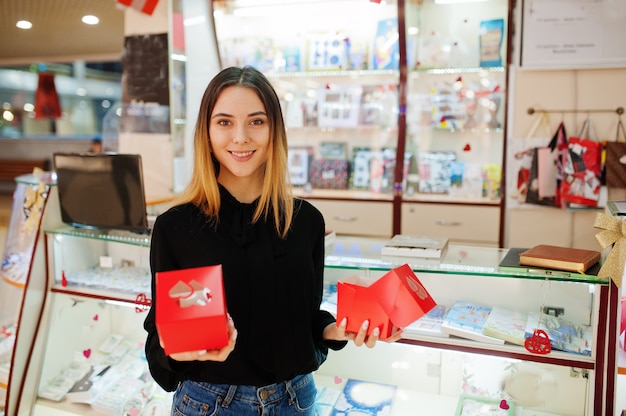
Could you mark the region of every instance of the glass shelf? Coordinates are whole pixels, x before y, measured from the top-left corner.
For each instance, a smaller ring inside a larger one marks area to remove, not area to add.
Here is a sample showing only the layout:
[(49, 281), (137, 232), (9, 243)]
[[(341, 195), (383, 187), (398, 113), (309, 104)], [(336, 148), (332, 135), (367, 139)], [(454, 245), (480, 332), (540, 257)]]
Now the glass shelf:
[(413, 72), (433, 74), (462, 74), (469, 73), (492, 72), (505, 72), (505, 67), (448, 67), (444, 68), (438, 67), (414, 67), (409, 70)]
[(595, 276), (556, 271), (533, 271), (522, 268), (519, 272), (508, 270), (500, 270), (499, 264), (509, 250), (486, 247), (461, 245), (450, 243), (440, 259), (383, 256), (379, 253), (387, 240), (374, 238), (356, 237), (338, 237), (333, 244), (327, 248), (327, 253), (325, 259), (325, 267), (331, 269), (386, 271), (407, 263), (417, 273), (432, 273), (456, 275), (465, 275), (484, 276), (498, 278), (509, 278), (556, 281), (608, 285), (609, 279)]
[(138, 246), (149, 247), (150, 243), (150, 236), (148, 235), (134, 233), (122, 230), (110, 230), (94, 229), (70, 227), (67, 227), (44, 231), (48, 234), (61, 236), (65, 235), (67, 236), (87, 238), (99, 240), (104, 240), (112, 242), (116, 242), (134, 245)]

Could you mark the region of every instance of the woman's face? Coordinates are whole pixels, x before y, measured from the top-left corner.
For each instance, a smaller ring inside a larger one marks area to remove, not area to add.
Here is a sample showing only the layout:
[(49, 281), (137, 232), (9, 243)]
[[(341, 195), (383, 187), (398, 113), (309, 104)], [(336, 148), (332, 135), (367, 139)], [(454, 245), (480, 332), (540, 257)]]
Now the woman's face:
[(222, 183), (240, 179), (262, 179), (264, 174), (264, 165), (268, 158), (268, 152), (270, 140), (270, 129), (266, 112), (263, 104), (252, 88), (233, 86), (223, 90), (217, 100), (210, 118), (209, 132), (211, 149), (214, 156), (220, 164), (219, 178)]

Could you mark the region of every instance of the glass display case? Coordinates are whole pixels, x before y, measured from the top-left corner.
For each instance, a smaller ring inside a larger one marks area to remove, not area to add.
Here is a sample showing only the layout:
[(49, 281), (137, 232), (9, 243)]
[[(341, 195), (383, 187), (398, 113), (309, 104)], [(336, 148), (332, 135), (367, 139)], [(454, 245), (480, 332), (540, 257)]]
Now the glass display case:
[[(409, 264), (442, 313), (433, 315), (420, 324), (421, 319), (404, 328), (403, 340), (393, 344), (379, 343), (372, 351), (350, 345), (342, 351), (332, 352), (317, 374), (320, 387), (335, 405), (347, 406), (345, 397), (348, 381), (364, 383), (363, 391), (376, 392), (387, 389), (392, 391), (387, 405), (391, 415), (423, 414), (442, 415), (482, 413), (458, 413), (466, 406), (482, 405), (494, 414), (510, 415), (589, 415), (612, 414), (614, 396), (615, 352), (614, 318), (607, 320), (615, 311), (619, 290), (609, 279), (590, 276), (547, 274), (540, 272), (517, 271), (499, 266), (509, 250), (450, 244), (440, 259), (421, 259), (380, 255), (384, 240), (352, 237), (338, 237), (326, 258), (327, 301), (322, 305), (328, 310), (336, 309), (337, 289), (333, 284), (354, 275), (376, 279), (402, 264)], [(509, 310), (516, 319), (498, 319), (505, 331), (496, 332), (499, 343), (490, 338), (481, 341), (449, 334), (442, 327), (443, 318), (459, 300), (488, 308), (490, 314)], [(541, 355), (535, 347), (537, 327), (546, 329), (552, 347), (549, 353)], [(377, 398), (364, 399), (355, 393), (351, 406), (379, 403)], [(585, 348), (574, 347), (579, 337), (587, 339)], [(556, 326), (569, 333), (565, 338), (556, 333)], [(524, 334), (514, 338), (515, 328)]]
[[(491, 0), (476, 2), (427, 1), (407, 1), (405, 14), (407, 55), (406, 101), (407, 105), (405, 146), (407, 154), (413, 154), (415, 165), (411, 168), (408, 180), (403, 188), (401, 230), (406, 233), (445, 235), (458, 241), (478, 243), (484, 245), (502, 246), (500, 217), (503, 203), (501, 188), (505, 137), (507, 92), (508, 28), (510, 5), (508, 0)], [(480, 231), (473, 227), (478, 218), (485, 227)]]
[[(325, 262), (326, 293), (324, 307), (331, 311), (337, 282), (353, 275), (374, 279), (401, 265), (408, 264), (438, 306), (451, 306), (457, 301), (473, 302), (491, 308), (505, 308), (529, 316), (532, 312), (556, 313), (563, 321), (587, 330), (585, 349), (574, 351), (554, 347), (548, 354), (539, 354), (523, 346), (508, 342), (492, 343), (420, 331), (413, 324), (406, 327), (402, 340), (392, 344), (380, 343), (372, 350), (350, 345), (342, 351), (331, 351), (327, 361), (315, 374), (320, 391), (319, 408), (349, 406), (363, 410), (362, 396), (342, 398), (357, 383), (376, 396), (375, 406), (389, 407), (390, 415), (414, 414), (414, 409), (423, 409), (428, 415), (451, 415), (457, 409), (479, 405), (494, 406), (496, 412), (510, 411), (525, 415), (604, 415), (614, 398), (615, 342), (611, 341), (610, 330), (616, 323), (609, 318), (618, 299), (616, 286), (608, 280), (591, 276), (550, 275), (503, 269), (498, 266), (508, 250), (450, 243), (440, 259), (413, 259), (380, 255), (385, 239), (337, 236), (328, 241)], [(145, 335), (142, 324), (149, 301), (149, 237), (130, 233), (80, 229), (57, 225), (45, 230), (47, 257), (38, 261), (46, 263), (48, 275), (45, 306), (20, 401), (20, 409), (33, 409), (34, 414), (46, 415), (53, 411), (63, 414), (123, 414), (124, 409), (164, 412), (171, 397), (157, 387), (148, 375), (143, 350)], [(77, 381), (84, 377), (102, 388), (90, 392), (72, 391)], [(55, 201), (56, 186), (49, 191)]]
[[(222, 67), (251, 65), (264, 72), (273, 84), (281, 101), (289, 139), (289, 174), (296, 193), (309, 199), (323, 211), (329, 227), (341, 233), (389, 235), (392, 231), (394, 177), (398, 147), (399, 79), (400, 47), (398, 29), (398, 9), (395, 1), (377, 2), (346, 0), (330, 2), (320, 1), (270, 2), (237, 1), (213, 1), (214, 22), (218, 41)], [(382, 224), (370, 228), (362, 226), (372, 218), (378, 218)], [(364, 201), (375, 201), (372, 205), (363, 205)]]
[[(213, 13), (222, 66), (251, 65), (263, 71), (274, 85), (281, 100), (288, 129), (290, 177), (297, 194), (311, 200), (324, 214), (329, 227), (342, 234), (388, 237), (399, 233), (445, 235), (456, 241), (473, 244), (500, 246), (501, 183), (504, 147), (509, 0), (495, 0), (458, 4), (433, 0), (416, 1), (402, 0), (383, 1), (345, 0), (336, 2), (303, 0), (277, 6), (275, 2), (250, 2), (242, 0), (214, 0)], [(478, 235), (471, 225), (476, 215), (491, 226)]]
[(49, 198), (54, 200), (55, 196), (50, 197), (50, 187), (53, 182), (47, 174), (36, 175), (26, 175), (16, 178), (16, 186), (13, 196), (13, 203), (7, 231), (0, 271), (0, 414), (13, 414), (19, 401), (24, 380), (25, 368), (29, 365), (31, 352), (39, 325), (39, 319), (43, 310), (45, 282), (41, 277), (45, 273), (44, 268), (43, 227), (55, 225), (54, 201), (49, 205)]
[[(54, 410), (74, 414), (110, 414), (114, 415), (135, 414), (145, 411), (149, 414), (167, 414), (172, 396), (164, 391), (151, 379), (143, 349), (145, 334), (142, 326), (150, 301), (149, 236), (122, 231), (106, 231), (65, 227), (46, 231), (50, 292), (45, 331), (40, 338), (41, 353), (35, 363), (41, 372), (31, 374), (34, 387), (24, 393), (32, 398), (33, 414), (45, 415)], [(68, 328), (74, 336), (69, 337)]]

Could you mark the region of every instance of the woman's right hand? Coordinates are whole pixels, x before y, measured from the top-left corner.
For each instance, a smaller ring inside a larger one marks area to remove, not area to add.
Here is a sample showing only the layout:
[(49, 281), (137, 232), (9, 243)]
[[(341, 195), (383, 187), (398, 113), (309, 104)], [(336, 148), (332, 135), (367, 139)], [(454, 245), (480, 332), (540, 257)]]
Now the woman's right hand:
[[(176, 353), (169, 355), (170, 358), (177, 361), (215, 361), (222, 362), (226, 360), (230, 353), (234, 350), (237, 336), (237, 332), (232, 319), (229, 314), (228, 319), (228, 325), (229, 341), (227, 345), (220, 349), (210, 350), (204, 350), (192, 351)], [(161, 345), (163, 347), (162, 342)]]

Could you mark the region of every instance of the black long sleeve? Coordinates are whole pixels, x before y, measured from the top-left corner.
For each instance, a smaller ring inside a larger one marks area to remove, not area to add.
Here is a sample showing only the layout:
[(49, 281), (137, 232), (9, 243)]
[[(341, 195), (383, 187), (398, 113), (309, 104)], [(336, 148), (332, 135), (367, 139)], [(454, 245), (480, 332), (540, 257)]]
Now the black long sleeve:
[[(293, 223), (286, 239), (279, 238), (272, 223), (260, 220), (255, 224), (250, 224), (255, 204), (240, 204), (222, 187), (222, 203), (219, 222), (214, 226), (196, 206), (189, 204), (175, 207), (158, 217), (153, 228), (150, 257), (152, 276), (153, 305), (143, 325), (147, 332), (146, 354), (153, 377), (166, 391), (174, 390), (179, 381), (186, 379), (224, 384), (240, 384), (260, 386), (282, 381), (315, 370), (325, 361), (329, 348), (340, 349), (346, 342), (323, 342), (322, 335), (323, 328), (334, 321), (332, 315), (319, 309), (323, 287), (324, 243), (324, 221), (321, 213), (306, 201), (296, 199)], [(202, 266), (222, 264), (227, 307), (238, 331), (236, 348), (225, 362), (177, 362), (165, 356), (158, 339), (155, 321), (155, 272)]]

